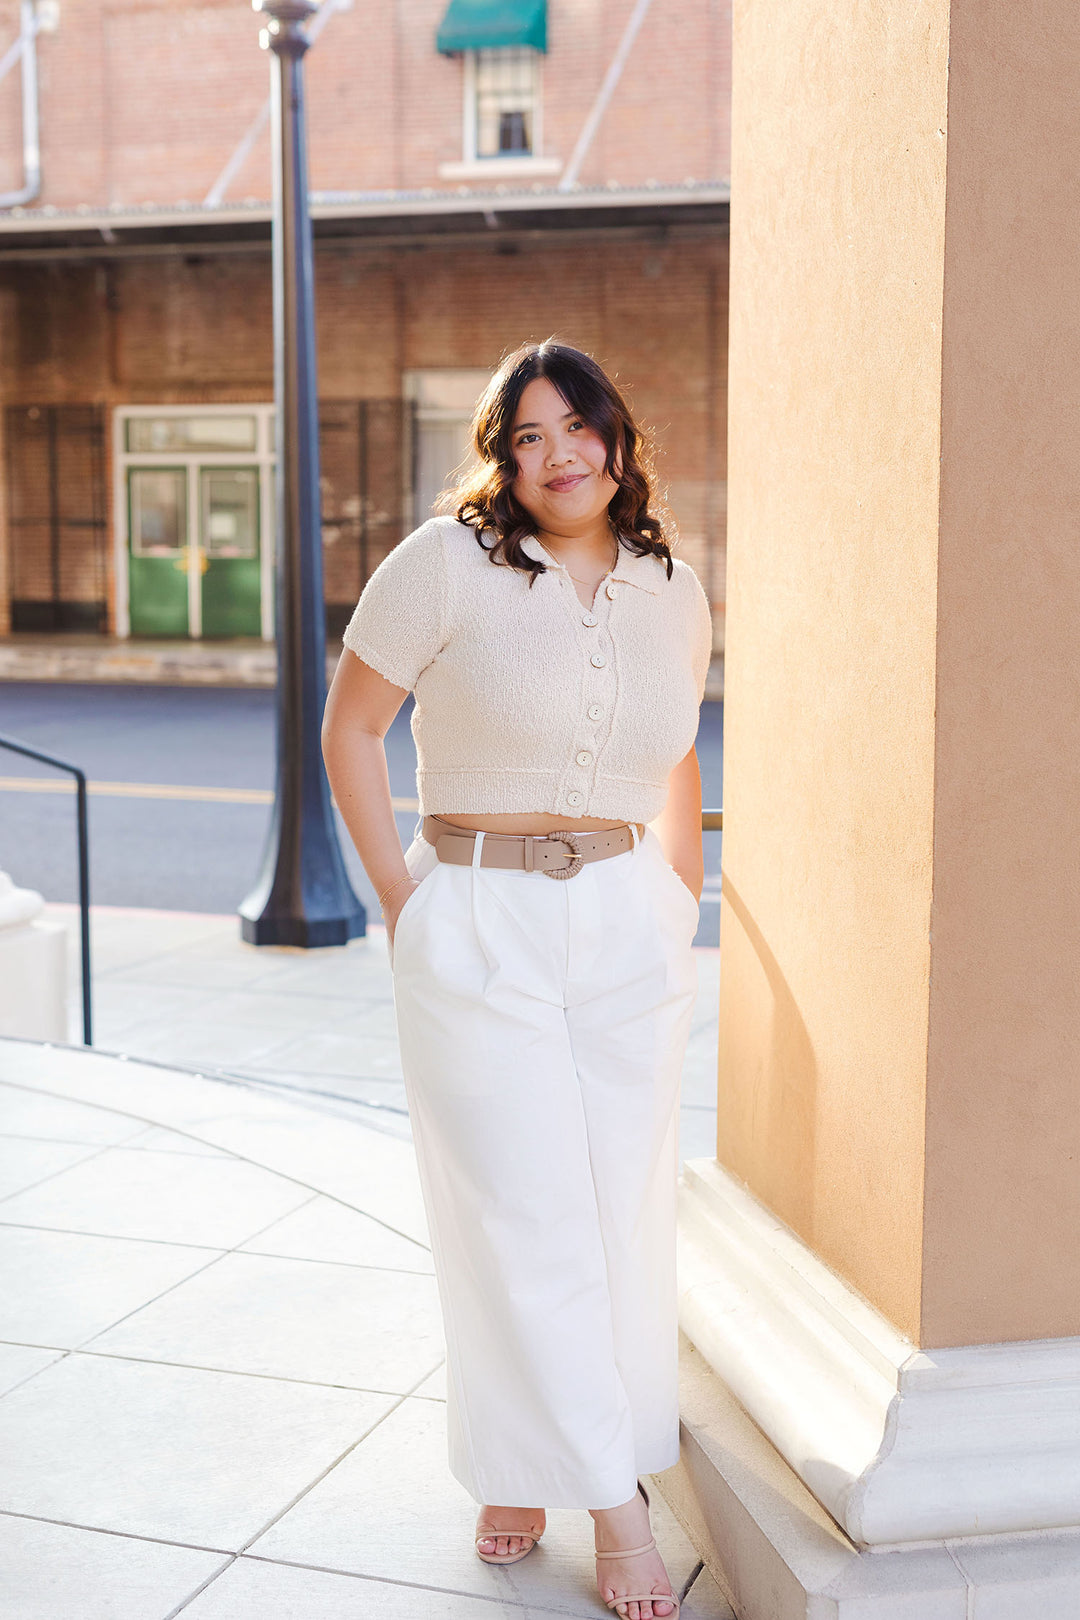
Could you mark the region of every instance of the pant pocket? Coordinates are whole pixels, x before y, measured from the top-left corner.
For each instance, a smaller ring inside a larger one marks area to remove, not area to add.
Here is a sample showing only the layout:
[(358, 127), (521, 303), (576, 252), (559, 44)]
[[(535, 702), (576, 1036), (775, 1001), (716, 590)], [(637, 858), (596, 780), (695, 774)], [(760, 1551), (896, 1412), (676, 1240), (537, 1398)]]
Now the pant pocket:
[(692, 934), (696, 933), (700, 918), (699, 903), (680, 876), (666, 859), (658, 839), (654, 838), (650, 846), (659, 879), (671, 902), (692, 929)]
[(386, 935), (388, 956), (393, 969), (395, 952), (403, 923), (409, 924), (426, 889), (428, 881), (439, 864), (436, 852), (433, 846), (418, 835), (405, 852), (405, 864), (410, 876), (416, 880), (419, 886), (410, 892), (397, 917), (392, 942), (388, 929)]
[(698, 901), (679, 875), (673, 868), (669, 867), (668, 869), (677, 887), (679, 899), (685, 908), (695, 933), (700, 920), (700, 909)]

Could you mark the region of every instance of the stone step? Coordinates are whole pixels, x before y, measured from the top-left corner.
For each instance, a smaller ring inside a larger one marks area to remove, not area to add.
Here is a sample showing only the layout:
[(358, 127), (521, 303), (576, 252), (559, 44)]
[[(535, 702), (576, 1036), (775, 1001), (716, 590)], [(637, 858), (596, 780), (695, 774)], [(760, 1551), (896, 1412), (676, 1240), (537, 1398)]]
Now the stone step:
[[(212, 641), (129, 639), (82, 635), (19, 634), (0, 639), (0, 681), (79, 683), (189, 685), (231, 687), (274, 687), (277, 669), (275, 644), (253, 639), (224, 642)], [(707, 679), (705, 698), (719, 702), (724, 696), (724, 665), (722, 655), (714, 656)], [(335, 644), (327, 651), (327, 682), (331, 680), (341, 651)]]
[[(0, 640), (0, 680), (72, 683), (147, 684), (273, 688), (277, 678), (276, 644), (250, 639), (225, 642), (178, 640), (124, 639), (59, 635), (17, 635)], [(327, 680), (331, 679), (338, 660), (339, 648), (328, 649)]]

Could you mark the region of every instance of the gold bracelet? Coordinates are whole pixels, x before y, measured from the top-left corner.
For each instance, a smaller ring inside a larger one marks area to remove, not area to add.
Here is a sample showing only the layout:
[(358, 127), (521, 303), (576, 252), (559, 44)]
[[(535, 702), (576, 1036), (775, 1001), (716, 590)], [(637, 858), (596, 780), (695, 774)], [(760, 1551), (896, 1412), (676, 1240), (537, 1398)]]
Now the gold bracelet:
[(397, 887), (402, 883), (414, 881), (411, 875), (407, 873), (403, 878), (397, 880), (389, 886), (382, 894), (378, 896), (378, 901), (381, 911), (383, 908), (384, 902), (387, 896)]

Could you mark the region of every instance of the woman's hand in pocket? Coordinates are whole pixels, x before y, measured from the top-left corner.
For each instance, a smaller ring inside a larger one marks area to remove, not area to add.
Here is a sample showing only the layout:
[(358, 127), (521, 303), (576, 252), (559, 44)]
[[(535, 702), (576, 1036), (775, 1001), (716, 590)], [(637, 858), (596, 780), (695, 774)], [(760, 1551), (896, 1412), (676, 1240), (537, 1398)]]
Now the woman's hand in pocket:
[(410, 878), (409, 882), (401, 882), (388, 897), (383, 908), (383, 916), (388, 938), (392, 945), (398, 918), (410, 898), (420, 885), (419, 880)]

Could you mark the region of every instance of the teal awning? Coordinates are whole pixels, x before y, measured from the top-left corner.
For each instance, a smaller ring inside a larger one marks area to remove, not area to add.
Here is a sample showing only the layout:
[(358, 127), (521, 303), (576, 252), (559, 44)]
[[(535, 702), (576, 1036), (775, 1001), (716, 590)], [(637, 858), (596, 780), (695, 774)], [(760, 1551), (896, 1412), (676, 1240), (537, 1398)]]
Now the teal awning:
[(547, 37), (546, 0), (450, 0), (437, 35), (437, 50), (443, 54), (511, 46), (527, 46), (546, 53)]

